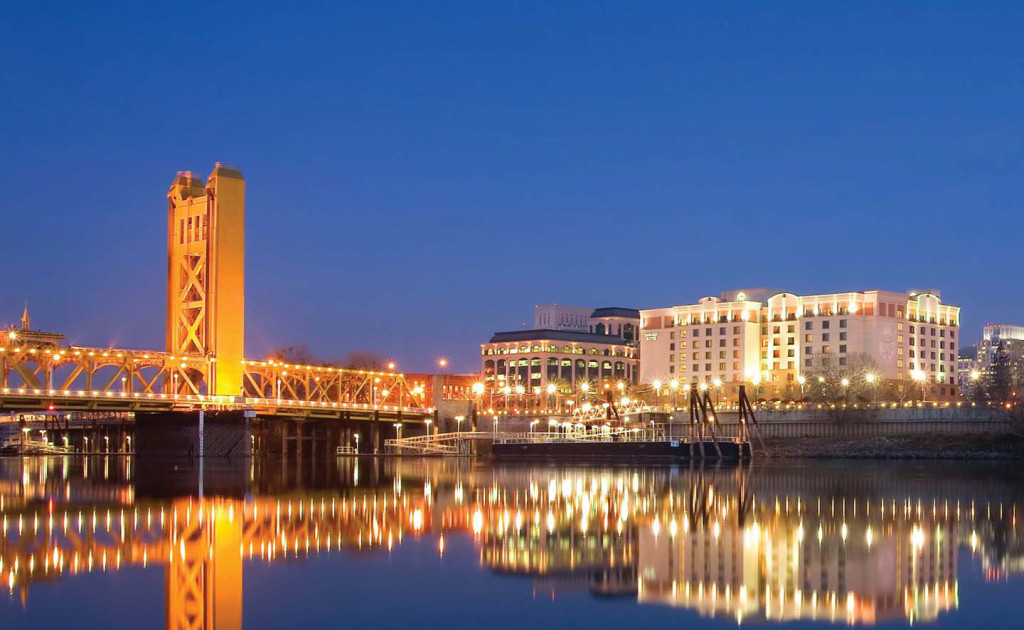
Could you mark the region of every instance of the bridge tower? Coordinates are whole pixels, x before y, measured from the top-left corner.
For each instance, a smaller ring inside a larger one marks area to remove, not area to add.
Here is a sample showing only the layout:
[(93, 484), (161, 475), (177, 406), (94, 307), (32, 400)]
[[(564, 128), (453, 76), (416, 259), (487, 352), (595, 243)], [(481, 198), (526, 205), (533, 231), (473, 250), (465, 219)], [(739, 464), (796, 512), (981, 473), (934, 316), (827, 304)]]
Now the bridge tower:
[(168, 271), (166, 336), (168, 353), (200, 355), (212, 360), (206, 391), (216, 395), (238, 396), (242, 387), (242, 360), (244, 356), (244, 224), (245, 182), (240, 170), (217, 162), (205, 185), (201, 179), (190, 172), (179, 172), (168, 192)]

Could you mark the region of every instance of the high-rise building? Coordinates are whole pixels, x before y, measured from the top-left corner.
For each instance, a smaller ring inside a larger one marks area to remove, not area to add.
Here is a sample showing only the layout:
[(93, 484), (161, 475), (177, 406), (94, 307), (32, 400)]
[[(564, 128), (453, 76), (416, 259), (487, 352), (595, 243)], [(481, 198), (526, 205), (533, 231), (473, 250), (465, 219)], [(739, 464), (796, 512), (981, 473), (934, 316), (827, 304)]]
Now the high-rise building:
[(979, 380), (986, 379), (991, 372), (992, 364), (999, 346), (1002, 345), (1013, 370), (1024, 370), (1024, 326), (1007, 324), (986, 324), (983, 331), (983, 336), (977, 347), (977, 356), (974, 369), (978, 374)]
[(755, 384), (764, 398), (797, 398), (807, 376), (824, 372), (870, 374), (872, 382), (907, 387), (911, 382), (928, 386), (933, 399), (957, 396), (957, 349), (959, 342), (959, 307), (943, 304), (938, 290), (911, 291), (904, 293), (876, 290), (808, 295), (800, 295), (765, 288), (725, 292), (719, 297), (704, 297), (693, 304), (641, 310), (641, 382), (677, 380), (684, 383), (720, 383), (727, 388), (742, 384)]

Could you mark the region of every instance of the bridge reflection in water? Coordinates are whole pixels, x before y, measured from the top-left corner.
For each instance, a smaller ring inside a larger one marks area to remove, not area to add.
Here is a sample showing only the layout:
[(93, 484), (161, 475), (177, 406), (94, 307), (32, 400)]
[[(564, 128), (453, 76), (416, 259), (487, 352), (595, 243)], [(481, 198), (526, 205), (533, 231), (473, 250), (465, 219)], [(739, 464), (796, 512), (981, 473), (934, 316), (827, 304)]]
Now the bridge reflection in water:
[(165, 571), (166, 628), (241, 628), (245, 564), (332, 553), (387, 553), (412, 538), (444, 554), (447, 536), (473, 537), (481, 564), (494, 571), (529, 577), (536, 592), (590, 591), (596, 595), (634, 597), (639, 603), (677, 606), (738, 621), (811, 619), (840, 623), (873, 623), (889, 620), (928, 621), (958, 607), (958, 553), (966, 550), (991, 580), (1024, 569), (1024, 545), (1017, 525), (1016, 480), (1001, 470), (995, 476), (963, 477), (908, 467), (774, 466), (747, 469), (490, 467), (461, 460), (345, 458), (316, 470), (288, 470), (256, 461), (245, 469), (216, 472), (234, 479), (220, 495), (159, 497), (139, 488), (160, 488), (195, 471), (167, 470), (168, 479), (136, 479), (132, 458), (0, 459), (0, 579), (27, 607), (32, 584), (132, 566), (162, 565)]

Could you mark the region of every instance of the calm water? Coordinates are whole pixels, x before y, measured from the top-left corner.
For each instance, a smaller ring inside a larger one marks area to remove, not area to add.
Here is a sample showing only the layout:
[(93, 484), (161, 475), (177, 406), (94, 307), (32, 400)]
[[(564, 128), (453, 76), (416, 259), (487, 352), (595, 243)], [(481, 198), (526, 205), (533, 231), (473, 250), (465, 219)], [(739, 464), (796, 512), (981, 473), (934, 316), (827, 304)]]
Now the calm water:
[(5, 593), (0, 612), (0, 628), (228, 628), (361, 627), (371, 628), (732, 627), (739, 622), (810, 627), (841, 625), (1018, 628), (1024, 615), (1024, 548), (1017, 520), (1024, 499), (1018, 465), (838, 463), (761, 464), (749, 469), (696, 470), (672, 467), (493, 466), (482, 462), (403, 459), (341, 459), (301, 471), (277, 462), (232, 467), (207, 465), (202, 473), (186, 466), (147, 465), (124, 458), (0, 459), (0, 575)]

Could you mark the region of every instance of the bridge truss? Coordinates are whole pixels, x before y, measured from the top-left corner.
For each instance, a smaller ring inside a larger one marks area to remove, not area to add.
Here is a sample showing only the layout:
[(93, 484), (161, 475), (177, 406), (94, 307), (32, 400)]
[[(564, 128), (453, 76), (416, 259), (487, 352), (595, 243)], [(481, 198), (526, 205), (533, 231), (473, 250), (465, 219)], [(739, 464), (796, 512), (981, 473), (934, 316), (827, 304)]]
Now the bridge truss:
[(243, 361), (243, 386), (237, 396), (219, 396), (210, 394), (208, 388), (214, 358), (135, 349), (88, 347), (8, 338), (9, 344), (0, 346), (0, 409), (42, 410), (50, 406), (63, 410), (162, 410), (207, 407), (252, 409), (264, 414), (337, 415), (346, 411), (388, 415), (407, 414), (410, 418), (431, 413), (423, 384), (408, 382), (402, 373), (354, 370), (337, 367), (288, 364), (278, 361)]

